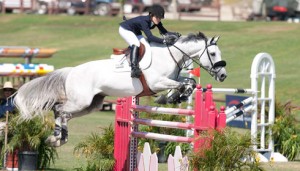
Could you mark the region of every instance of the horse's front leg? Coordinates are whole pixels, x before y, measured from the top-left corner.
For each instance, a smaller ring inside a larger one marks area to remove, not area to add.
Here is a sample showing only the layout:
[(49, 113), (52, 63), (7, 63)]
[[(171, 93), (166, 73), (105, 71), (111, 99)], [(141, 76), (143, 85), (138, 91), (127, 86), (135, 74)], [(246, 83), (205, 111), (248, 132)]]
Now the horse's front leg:
[(189, 97), (193, 92), (196, 87), (196, 80), (194, 78), (184, 77), (180, 77), (178, 80), (184, 85), (180, 92), (180, 100), (178, 101), (187, 101)]
[[(168, 95), (163, 95), (159, 96), (156, 100), (156, 102), (160, 104), (173, 103), (173, 104), (180, 103), (183, 101), (186, 101), (193, 91), (196, 86), (196, 81), (192, 78), (184, 77), (180, 77), (179, 76), (178, 81), (170, 80), (177, 83), (176, 84), (180, 86), (175, 86), (175, 88), (171, 88), (171, 86), (169, 86), (170, 88), (168, 89), (174, 89), (171, 91), (169, 91)], [(163, 83), (165, 82), (161, 82), (159, 83)]]
[[(181, 91), (183, 90), (184, 86), (185, 85), (180, 82), (166, 78), (162, 78), (162, 79), (154, 84), (154, 88), (151, 89), (158, 92), (170, 89), (171, 89), (175, 91), (171, 92), (173, 94), (171, 95), (163, 94), (156, 98), (155, 102), (159, 104), (165, 104), (170, 101), (170, 96), (172, 99), (174, 98), (178, 99), (179, 96)], [(177, 100), (173, 100), (171, 101), (175, 101)]]
[(172, 80), (168, 78), (163, 78), (161, 79), (153, 85), (153, 86), (152, 90), (156, 92), (163, 91), (169, 89), (180, 89), (183, 85), (182, 83), (174, 80)]

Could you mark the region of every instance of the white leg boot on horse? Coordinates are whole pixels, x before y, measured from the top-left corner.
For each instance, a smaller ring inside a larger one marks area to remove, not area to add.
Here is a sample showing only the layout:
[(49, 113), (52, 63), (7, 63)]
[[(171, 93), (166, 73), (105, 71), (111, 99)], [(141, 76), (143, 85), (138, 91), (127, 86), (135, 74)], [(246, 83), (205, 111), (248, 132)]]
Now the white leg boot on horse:
[(61, 117), (62, 118), (61, 121), (62, 121), (61, 126), (62, 130), (61, 128), (61, 145), (67, 143), (68, 139), (68, 129), (67, 125), (68, 121), (72, 118), (72, 114), (68, 113), (64, 113)]
[(132, 45), (131, 53), (130, 57), (131, 63), (131, 77), (134, 78), (139, 78), (141, 76), (142, 72), (139, 67), (138, 64), (139, 51), (139, 47), (134, 45)]
[(62, 106), (59, 104), (57, 105), (55, 105), (53, 109), (54, 113), (55, 121), (55, 127), (53, 135), (49, 136), (46, 141), (46, 142), (52, 146), (57, 147), (58, 147), (64, 144), (68, 141), (68, 131), (67, 122), (72, 118), (72, 114), (63, 112), (59, 112), (58, 109)]

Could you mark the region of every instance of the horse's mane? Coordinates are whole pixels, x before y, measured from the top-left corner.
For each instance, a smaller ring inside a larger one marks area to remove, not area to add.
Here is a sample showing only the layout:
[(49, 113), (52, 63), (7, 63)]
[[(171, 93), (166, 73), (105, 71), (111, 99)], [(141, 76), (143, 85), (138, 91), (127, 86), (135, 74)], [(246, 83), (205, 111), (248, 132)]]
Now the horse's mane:
[(206, 41), (208, 40), (206, 36), (205, 37), (204, 33), (200, 32), (198, 34), (190, 33), (185, 37), (183, 37), (181, 41), (184, 43), (185, 42), (196, 41), (204, 39)]

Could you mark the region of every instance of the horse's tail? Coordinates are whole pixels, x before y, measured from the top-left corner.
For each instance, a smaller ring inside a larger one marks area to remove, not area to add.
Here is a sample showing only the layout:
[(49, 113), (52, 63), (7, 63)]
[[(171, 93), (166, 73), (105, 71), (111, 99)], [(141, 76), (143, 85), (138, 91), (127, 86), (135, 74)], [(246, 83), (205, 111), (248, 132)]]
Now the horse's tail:
[(18, 109), (22, 118), (26, 120), (26, 119), (30, 119), (36, 116), (45, 114), (45, 111), (50, 111), (56, 102), (61, 102), (66, 98), (65, 84), (67, 76), (71, 69), (72, 68), (63, 68), (50, 73), (42, 77), (34, 79), (20, 87), (14, 99), (14, 104)]

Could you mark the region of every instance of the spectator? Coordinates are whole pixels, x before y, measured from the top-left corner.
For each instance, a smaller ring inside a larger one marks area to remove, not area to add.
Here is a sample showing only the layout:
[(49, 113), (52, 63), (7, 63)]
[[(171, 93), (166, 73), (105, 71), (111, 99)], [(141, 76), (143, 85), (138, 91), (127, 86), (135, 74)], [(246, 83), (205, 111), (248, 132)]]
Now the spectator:
[(13, 97), (9, 97), (12, 95), (16, 92), (16, 89), (14, 89), (12, 83), (8, 81), (9, 82), (5, 82), (3, 87), (4, 88), (0, 89), (0, 118), (5, 117), (5, 114), (8, 110), (10, 113), (14, 111), (15, 108), (13, 104)]

